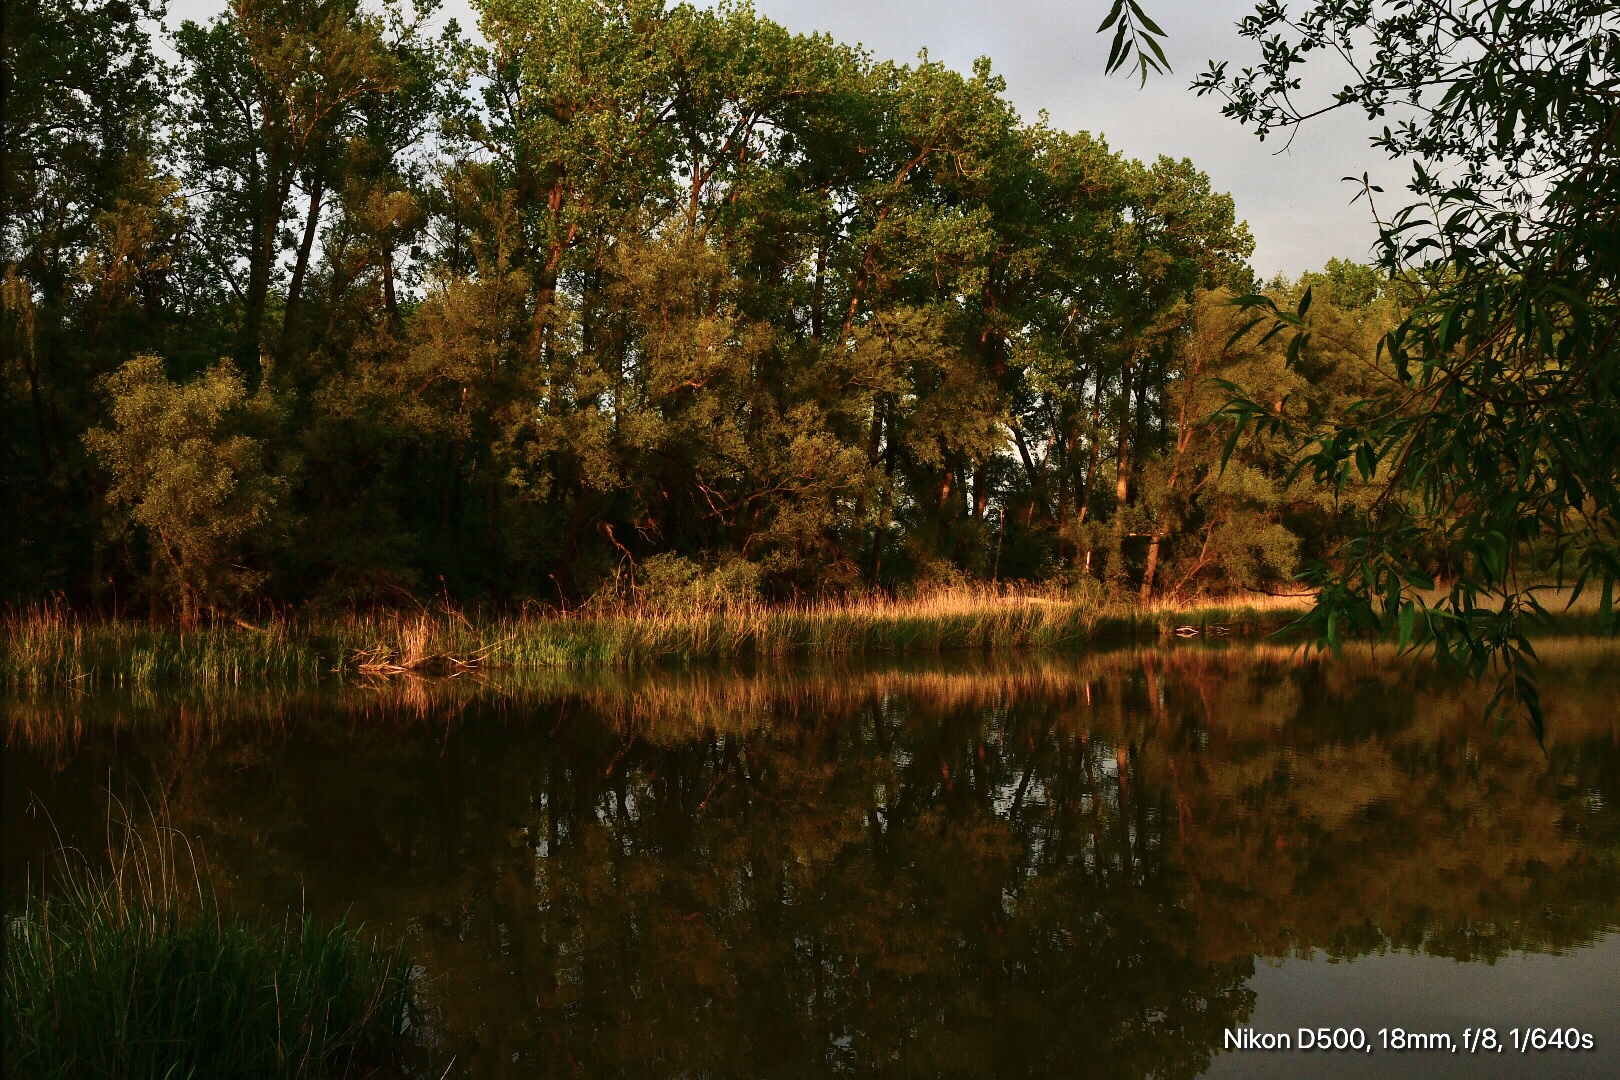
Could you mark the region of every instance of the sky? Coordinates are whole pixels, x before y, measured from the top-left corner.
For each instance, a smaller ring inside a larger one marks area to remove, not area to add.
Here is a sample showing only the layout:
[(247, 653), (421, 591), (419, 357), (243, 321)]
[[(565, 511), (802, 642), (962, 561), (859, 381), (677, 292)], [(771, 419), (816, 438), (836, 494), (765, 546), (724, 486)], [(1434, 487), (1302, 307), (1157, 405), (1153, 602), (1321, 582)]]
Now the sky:
[[(1109, 6), (1108, 0), (755, 0), (756, 9), (795, 32), (827, 32), (840, 41), (862, 43), (876, 58), (910, 62), (925, 48), (931, 58), (968, 73), (975, 58), (989, 55), (1017, 110), (1032, 123), (1044, 108), (1054, 126), (1102, 135), (1115, 150), (1147, 162), (1163, 155), (1188, 158), (1209, 175), (1215, 188), (1233, 194), (1239, 217), (1247, 221), (1257, 242), (1252, 264), (1262, 278), (1317, 269), (1332, 257), (1366, 260), (1377, 234), (1365, 202), (1350, 203), (1357, 189), (1341, 178), (1368, 173), (1396, 199), (1406, 173), (1367, 143), (1372, 127), (1360, 116), (1330, 114), (1301, 129), (1286, 151), (1276, 136), (1264, 143), (1220, 113), (1218, 100), (1196, 97), (1187, 85), (1213, 59), (1229, 59), (1234, 70), (1255, 61), (1254, 46), (1238, 37), (1234, 23), (1253, 8), (1253, 0), (1143, 0), (1143, 6), (1170, 35), (1165, 47), (1173, 74), (1151, 76), (1143, 89), (1132, 75), (1103, 75), (1110, 38), (1095, 33)], [(171, 0), (168, 25), (186, 18), (203, 20), (223, 9), (225, 0)], [(465, 0), (446, 0), (445, 11), (471, 33), (477, 24)]]

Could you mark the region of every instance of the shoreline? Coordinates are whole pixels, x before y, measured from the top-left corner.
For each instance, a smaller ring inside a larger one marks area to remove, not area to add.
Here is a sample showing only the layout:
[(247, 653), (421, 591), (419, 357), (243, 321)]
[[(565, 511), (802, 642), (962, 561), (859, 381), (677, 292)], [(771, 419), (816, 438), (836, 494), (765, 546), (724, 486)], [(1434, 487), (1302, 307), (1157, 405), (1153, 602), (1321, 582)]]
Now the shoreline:
[(942, 594), (915, 600), (874, 600), (794, 606), (742, 605), (719, 609), (639, 609), (546, 615), (469, 617), (458, 612), (373, 612), (324, 617), (275, 618), (255, 627), (220, 623), (187, 631), (172, 626), (94, 619), (63, 610), (37, 610), (6, 617), (0, 659), (0, 688), (17, 689), (57, 687), (110, 688), (182, 683), (235, 687), (267, 682), (302, 684), (342, 677), (412, 674), (451, 675), (476, 671), (636, 669), (678, 664), (799, 657), (896, 655), (1017, 650), (1076, 650), (1179, 637), (1251, 637), (1280, 631), (1308, 608), (1306, 597), (1264, 598), (1183, 605), (1114, 604), (1043, 597)]
[[(1034, 596), (946, 593), (908, 601), (869, 600), (796, 606), (742, 605), (719, 609), (638, 608), (565, 614), (469, 617), (457, 611), (375, 612), (323, 617), (278, 617), (255, 627), (222, 623), (190, 630), (125, 621), (99, 621), (60, 609), (38, 609), (5, 617), (0, 659), (0, 689), (130, 688), (185, 684), (225, 687), (271, 684), (303, 685), (343, 678), (413, 674), (450, 676), (481, 671), (632, 670), (696, 663), (818, 657), (1085, 650), (1180, 638), (1250, 638), (1276, 634), (1309, 609), (1309, 596), (1251, 598), (1181, 605), (1138, 605)], [(1602, 628), (1594, 612), (1555, 613), (1534, 636), (1601, 634)]]

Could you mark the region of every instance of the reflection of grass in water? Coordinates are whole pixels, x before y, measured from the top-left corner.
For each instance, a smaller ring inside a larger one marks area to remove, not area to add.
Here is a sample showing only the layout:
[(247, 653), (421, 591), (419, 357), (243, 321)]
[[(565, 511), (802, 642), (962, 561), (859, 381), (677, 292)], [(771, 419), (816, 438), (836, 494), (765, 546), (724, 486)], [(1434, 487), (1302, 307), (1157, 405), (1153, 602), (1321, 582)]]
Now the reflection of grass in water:
[(440, 673), (496, 668), (521, 670), (627, 668), (670, 662), (819, 655), (853, 655), (1023, 648), (1062, 648), (1167, 636), (1179, 627), (1222, 628), (1234, 632), (1276, 629), (1298, 614), (1302, 600), (1264, 598), (1227, 604), (1141, 606), (1039, 595), (1007, 595), (986, 591), (954, 591), (899, 601), (878, 598), (789, 606), (738, 604), (720, 607), (632, 606), (544, 616), (504, 616), (470, 619), (457, 612), (357, 613), (326, 619), (272, 619), (256, 627), (218, 624), (186, 631), (164, 626), (85, 619), (60, 608), (36, 608), (4, 618), (0, 686), (135, 686), (184, 681), (226, 686), (264, 682), (308, 684), (331, 672)]
[(150, 732), (178, 745), (204, 745), (225, 734), (276, 737), (311, 723), (358, 732), (421, 724), (436, 727), (453, 723), (472, 705), (517, 715), (577, 703), (615, 724), (664, 740), (682, 738), (703, 730), (736, 731), (792, 716), (839, 713), (888, 697), (923, 701), (938, 708), (979, 707), (1033, 700), (1062, 701), (1147, 664), (1170, 674), (1194, 670), (1214, 675), (1320, 663), (1320, 655), (1297, 647), (1251, 643), (1210, 647), (1179, 642), (1171, 645), (1089, 651), (1079, 656), (1023, 651), (868, 657), (844, 655), (685, 665), (677, 668), (504, 668), (447, 678), (409, 676), (247, 687), (204, 683), (167, 687), (144, 684), (81, 691), (48, 686), (13, 690), (2, 710), (5, 742), (68, 752), (95, 731)]
[(396, 1057), (402, 1043), (409, 991), (406, 965), (398, 951), (379, 950), (342, 923), (325, 928), (308, 917), (261, 929), (221, 913), (200, 874), (182, 869), (183, 852), (172, 830), (160, 829), (143, 836), (127, 825), (109, 871), (97, 872), (82, 860), (63, 859), (61, 871), (9, 921), (3, 959), (5, 1075), (31, 1077), (105, 1076), (127, 1078), (205, 1076), (304, 1078), (362, 1075)]
[[(1124, 723), (1131, 708), (1148, 708), (1164, 692), (1198, 699), (1207, 724), (1260, 735), (1295, 717), (1298, 680), (1306, 672), (1334, 696), (1347, 697), (1369, 681), (1403, 685), (1408, 695), (1430, 702), (1419, 713), (1426, 729), (1438, 723), (1462, 733), (1478, 725), (1491, 687), (1470, 682), (1432, 659), (1402, 656), (1393, 645), (1349, 644), (1336, 657), (1315, 648), (1249, 641), (1230, 645), (1180, 642), (1073, 654), (1027, 651), (885, 657), (837, 656), (691, 665), (670, 669), (499, 669), (449, 678), (366, 678), (294, 685), (234, 686), (198, 683), (169, 687), (145, 685), (82, 692), (49, 687), (12, 690), (0, 715), (5, 743), (69, 756), (96, 731), (144, 734), (177, 745), (207, 745), (223, 737), (278, 739), (294, 728), (347, 737), (417, 725), (440, 729), (455, 724), (468, 709), (521, 722), (535, 715), (578, 705), (622, 730), (666, 743), (714, 732), (754, 731), (799, 716), (841, 715), (888, 701), (905, 701), (936, 709), (997, 709), (1032, 703), (1056, 706), (1065, 723)], [(1620, 642), (1568, 637), (1539, 642), (1553, 740), (1610, 726), (1613, 693), (1584, 694), (1584, 674), (1620, 663)], [(1131, 692), (1142, 699), (1128, 707)]]

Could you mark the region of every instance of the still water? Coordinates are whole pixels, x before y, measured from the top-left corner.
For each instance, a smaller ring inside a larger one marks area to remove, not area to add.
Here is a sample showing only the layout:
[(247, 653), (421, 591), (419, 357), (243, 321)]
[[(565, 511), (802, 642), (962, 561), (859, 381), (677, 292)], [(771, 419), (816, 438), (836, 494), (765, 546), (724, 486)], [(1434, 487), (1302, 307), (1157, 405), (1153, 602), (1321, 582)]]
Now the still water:
[[(1379, 651), (1348, 652), (1335, 662), (1272, 647), (1173, 648), (1062, 658), (938, 658), (926, 663), (689, 670), (632, 676), (386, 682), (265, 695), (127, 694), (5, 699), (4, 904), (14, 908), (44, 854), (61, 842), (92, 849), (105, 840), (109, 799), (154, 806), (201, 847), (227, 904), (271, 917), (299, 907), (405, 939), (421, 970), (412, 1075), (693, 1077), (938, 1076), (1620, 1076), (1620, 650), (1601, 644), (1548, 643), (1543, 680), (1551, 727), (1544, 752), (1521, 727), (1499, 735), (1481, 723), (1482, 691)], [(1299, 1038), (1299, 1028), (1360, 1029), (1370, 1051), (1232, 1050), (1233, 1032)], [(1510, 1031), (1540, 1027), (1592, 1036), (1593, 1049), (1516, 1052)], [(1504, 1052), (1463, 1049), (1464, 1030), (1492, 1029)], [(1431, 1048), (1385, 1049), (1396, 1028)]]

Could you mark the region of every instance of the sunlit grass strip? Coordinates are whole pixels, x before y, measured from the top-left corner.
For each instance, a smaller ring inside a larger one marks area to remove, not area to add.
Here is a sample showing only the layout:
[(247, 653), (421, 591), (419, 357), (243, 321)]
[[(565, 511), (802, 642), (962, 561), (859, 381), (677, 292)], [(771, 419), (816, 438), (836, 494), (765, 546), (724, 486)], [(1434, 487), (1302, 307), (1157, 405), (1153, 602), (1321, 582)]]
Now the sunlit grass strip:
[(184, 1077), (315, 1078), (362, 1076), (397, 1059), (403, 1041), (409, 998), (408, 967), (399, 952), (376, 948), (343, 923), (326, 928), (305, 917), (261, 930), (221, 914), (195, 874), (182, 875), (172, 839), (160, 834), (154, 841), (135, 841), (120, 853), (110, 874), (71, 864), (7, 924), (3, 966), (5, 1076), (44, 1078), (98, 1076), (135, 1079)]
[(517, 667), (635, 666), (672, 661), (782, 657), (797, 655), (857, 655), (1011, 649), (1073, 648), (1171, 634), (1184, 626), (1201, 633), (1213, 631), (1240, 632), (1279, 627), (1297, 614), (1297, 608), (1266, 606), (1141, 607), (1036, 598), (943, 594), (914, 601), (877, 600), (800, 606), (742, 606), (713, 611), (626, 610), (501, 626), (503, 643), (493, 650), (490, 659)]
[(276, 620), (256, 629), (220, 625), (188, 632), (133, 623), (94, 622), (51, 610), (7, 618), (0, 681), (8, 685), (147, 685), (175, 680), (231, 685), (263, 681), (300, 683), (345, 670), (450, 670), (469, 667), (542, 668), (624, 667), (673, 661), (1080, 646), (1170, 633), (1182, 625), (1205, 631), (1217, 626), (1238, 632), (1276, 627), (1290, 619), (1294, 607), (1279, 604), (1144, 608), (1036, 598), (945, 594), (914, 601), (875, 600), (795, 606), (739, 605), (718, 609), (625, 608), (605, 612), (469, 620), (457, 614), (369, 613), (316, 621)]
[(797, 605), (742, 604), (716, 608), (625, 607), (572, 613), (470, 619), (456, 612), (358, 613), (327, 619), (273, 619), (256, 628), (222, 624), (187, 632), (137, 623), (93, 621), (53, 607), (14, 613), (4, 619), (0, 658), (0, 685), (16, 688), (55, 686), (126, 687), (185, 682), (219, 685), (312, 683), (338, 672), (449, 674), (491, 667), (518, 669), (633, 667), (672, 662), (820, 655), (868, 655), (971, 650), (1073, 648), (1197, 631), (1254, 632), (1280, 628), (1298, 613), (1304, 601), (1293, 599), (1196, 606), (1111, 604), (1085, 599), (959, 591), (900, 601), (882, 598)]
[(232, 625), (215, 625), (187, 631), (135, 622), (90, 620), (58, 607), (39, 607), (8, 614), (0, 621), (0, 685), (146, 685), (177, 679), (227, 685), (262, 680), (297, 683), (317, 679), (332, 666), (300, 624), (278, 619), (255, 631)]

